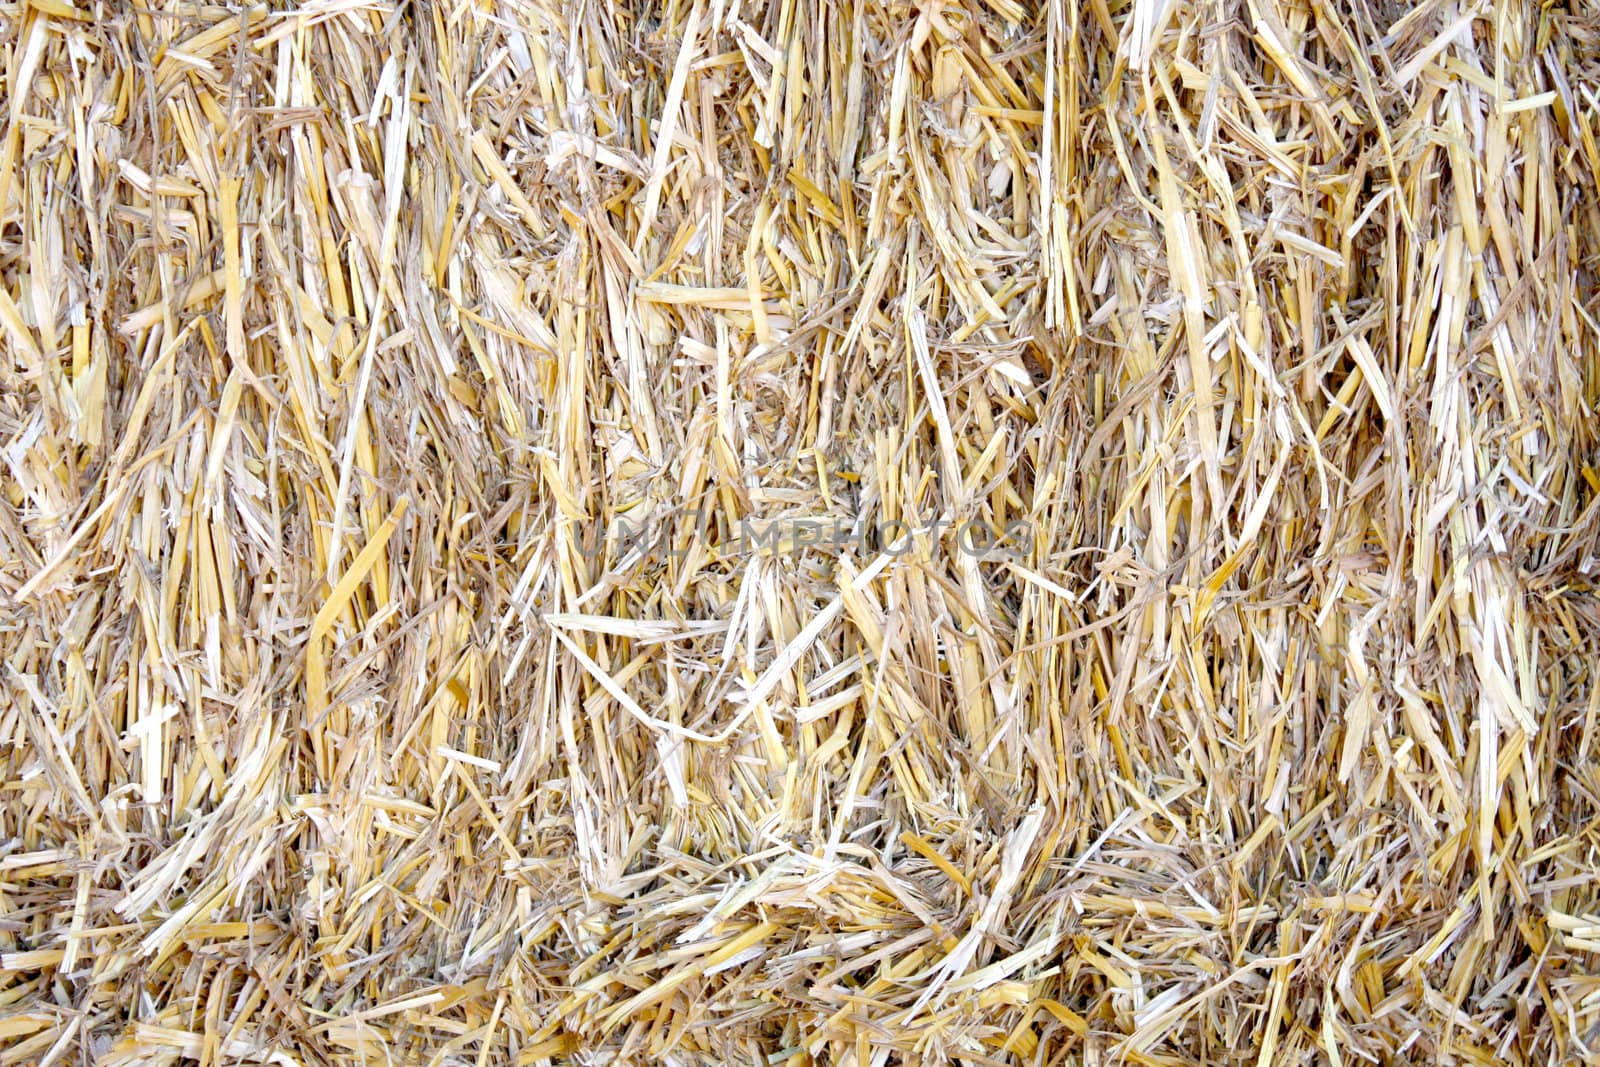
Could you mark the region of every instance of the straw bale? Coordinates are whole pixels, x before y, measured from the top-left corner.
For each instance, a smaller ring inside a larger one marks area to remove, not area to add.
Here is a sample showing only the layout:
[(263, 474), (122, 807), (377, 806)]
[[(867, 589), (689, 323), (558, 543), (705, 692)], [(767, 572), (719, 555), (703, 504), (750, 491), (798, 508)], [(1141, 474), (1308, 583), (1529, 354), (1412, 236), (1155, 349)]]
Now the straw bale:
[(1600, 1061), (1600, 685), (1600, 10), (1584, 0), (280, 0), (2, 0), (0, 32), (0, 1065), (588, 1064), (1558, 1064)]

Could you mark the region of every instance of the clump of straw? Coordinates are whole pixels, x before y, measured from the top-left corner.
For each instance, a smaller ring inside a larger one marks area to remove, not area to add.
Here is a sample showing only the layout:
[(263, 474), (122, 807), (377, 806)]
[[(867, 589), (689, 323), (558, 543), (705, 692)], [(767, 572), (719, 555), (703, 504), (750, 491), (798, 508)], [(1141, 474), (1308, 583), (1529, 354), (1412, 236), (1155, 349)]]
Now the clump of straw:
[(1600, 195), (1600, 17), (1588, 0), (663, 0), (320, 0), (244, 3), (11, 0), (0, 23), (0, 1064), (1055, 1064), (1572, 1064), (1600, 1057), (1600, 597)]

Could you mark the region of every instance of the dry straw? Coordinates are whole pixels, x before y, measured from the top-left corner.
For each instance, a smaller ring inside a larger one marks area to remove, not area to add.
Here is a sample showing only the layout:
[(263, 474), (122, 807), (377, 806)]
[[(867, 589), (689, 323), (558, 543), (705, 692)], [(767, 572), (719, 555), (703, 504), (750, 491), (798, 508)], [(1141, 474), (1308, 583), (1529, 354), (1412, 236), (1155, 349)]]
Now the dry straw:
[[(1136, 1064), (1571, 1064), (1600, 1058), (1600, 447), (1599, 12), (1581, 0), (799, 0), (313, 0), (256, 7), (171, 0), (9, 0), (0, 11), (0, 1064)], [(981, 552), (959, 543), (973, 523), (1007, 534)]]

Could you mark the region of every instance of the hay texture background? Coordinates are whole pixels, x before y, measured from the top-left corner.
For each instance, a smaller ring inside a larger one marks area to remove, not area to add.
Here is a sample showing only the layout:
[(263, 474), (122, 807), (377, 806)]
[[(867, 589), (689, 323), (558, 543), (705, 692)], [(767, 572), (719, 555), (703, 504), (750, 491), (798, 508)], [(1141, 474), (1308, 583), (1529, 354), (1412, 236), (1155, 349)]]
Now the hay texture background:
[[(323, 0), (255, 7), (160, 0), (0, 3), (0, 1038), (0, 1064), (1256, 1064), (1575, 1064), (1600, 1055), (1599, 337), (1600, 19), (1587, 0), (735, 0)], [(1007, 535), (980, 554), (962, 539), (972, 521)]]

